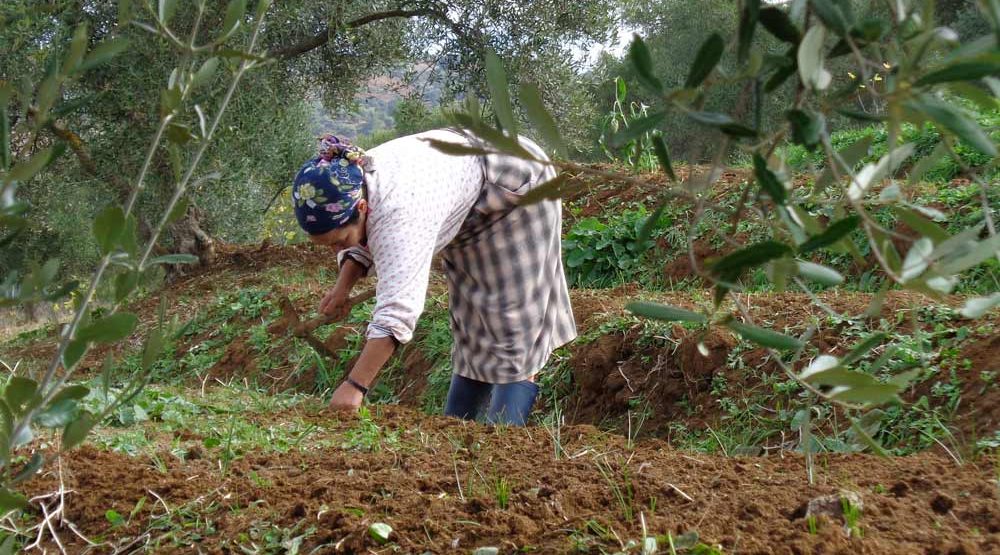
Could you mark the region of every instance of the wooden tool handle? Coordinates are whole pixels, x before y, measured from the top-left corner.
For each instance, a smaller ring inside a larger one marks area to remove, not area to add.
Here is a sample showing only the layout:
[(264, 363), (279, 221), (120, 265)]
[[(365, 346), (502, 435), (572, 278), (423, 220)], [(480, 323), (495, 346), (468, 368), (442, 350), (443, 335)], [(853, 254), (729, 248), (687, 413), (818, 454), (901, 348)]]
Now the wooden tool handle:
[[(294, 327), (293, 334), (300, 337), (310, 334), (319, 327), (330, 324), (335, 323), (338, 319), (333, 316), (322, 315), (309, 320)], [(356, 305), (367, 301), (375, 296), (375, 290), (374, 288), (347, 299), (348, 311)]]

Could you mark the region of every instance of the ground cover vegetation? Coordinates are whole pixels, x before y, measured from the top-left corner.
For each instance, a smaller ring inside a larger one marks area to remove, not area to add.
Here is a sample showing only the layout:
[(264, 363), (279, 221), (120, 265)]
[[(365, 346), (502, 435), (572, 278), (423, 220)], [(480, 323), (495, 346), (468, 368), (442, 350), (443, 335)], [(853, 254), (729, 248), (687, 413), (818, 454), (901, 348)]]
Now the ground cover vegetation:
[[(689, 18), (695, 2), (629, 3), (628, 18), (643, 34), (620, 61), (606, 57), (576, 84), (591, 80), (589, 128), (572, 120), (558, 63), (532, 63), (532, 49), (558, 58), (558, 49), (509, 24), (503, 4), (388, 5), (336, 24), (299, 3), (236, 2), (225, 4), (95, 3), (82, 12), (54, 2), (38, 15), (25, 3), (5, 6), (3, 32), (34, 53), (3, 77), (1, 115), (3, 306), (68, 304), (71, 318), (0, 337), (0, 359), (9, 372), (0, 405), (2, 550), (310, 552), (593, 552), (616, 553), (849, 552), (989, 552), (1000, 548), (1000, 393), (997, 234), (997, 48), (1000, 7), (994, 2), (853, 3), (844, 1), (696, 3), (716, 18)], [(432, 110), (415, 101), (402, 104), (395, 120), (398, 134), (453, 120), (512, 150), (500, 129), (529, 128), (546, 142), (563, 174), (541, 192), (564, 197), (564, 255), (581, 338), (557, 352), (539, 381), (543, 391), (530, 428), (491, 428), (439, 418), (451, 372), (446, 286), (435, 274), (416, 339), (397, 355), (357, 417), (326, 413), (322, 402), (359, 353), (372, 302), (357, 305), (344, 326), (317, 329), (318, 346), (290, 332), (335, 277), (336, 265), (303, 243), (278, 203), (264, 227), (241, 229), (220, 194), (255, 195), (265, 207), (288, 158), (307, 156), (308, 132), (283, 131), (280, 148), (253, 146), (241, 130), (308, 120), (287, 98), (296, 87), (347, 104), (346, 88), (306, 88), (310, 74), (342, 72), (346, 83), (390, 66), (391, 56), (343, 69), (332, 54), (409, 53), (408, 36), (436, 37), (443, 26), (452, 45), (439, 60), (453, 69), (455, 90), (478, 90), (463, 109)], [(123, 178), (111, 178), (116, 119), (100, 115), (126, 105), (116, 81), (137, 51), (153, 58), (146, 80), (157, 119), (128, 132), (148, 143), (122, 157)], [(52, 225), (46, 190), (85, 174), (93, 208), (75, 205), (77, 243), (41, 250), (39, 232)], [(527, 10), (518, 18), (570, 40), (601, 33), (608, 14), (596, 11), (564, 16)], [(193, 218), (214, 225), (211, 264), (169, 227)], [(77, 260), (98, 259), (92, 276), (51, 257)], [(270, 101), (288, 108), (267, 119)], [(393, 33), (365, 30), (378, 21)]]

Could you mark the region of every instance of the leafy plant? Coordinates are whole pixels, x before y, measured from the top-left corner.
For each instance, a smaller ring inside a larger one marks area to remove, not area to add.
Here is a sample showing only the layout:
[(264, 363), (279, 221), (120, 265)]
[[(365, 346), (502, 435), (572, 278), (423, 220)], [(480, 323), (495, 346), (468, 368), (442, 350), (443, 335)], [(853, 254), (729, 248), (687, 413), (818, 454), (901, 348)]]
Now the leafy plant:
[[(628, 101), (628, 88), (624, 79), (617, 76), (614, 80), (615, 99), (610, 110), (601, 120), (601, 134), (598, 141), (600, 147), (609, 160), (615, 161), (620, 160), (633, 170), (652, 171), (657, 168), (658, 163), (653, 150), (653, 132), (649, 127), (649, 106), (637, 101)], [(646, 130), (626, 140), (626, 134), (633, 135), (630, 130), (635, 125)]]
[(672, 224), (672, 219), (664, 215), (657, 218), (643, 239), (643, 230), (650, 216), (642, 206), (633, 210), (627, 210), (611, 216), (603, 222), (597, 218), (584, 218), (577, 222), (569, 231), (563, 241), (563, 246), (567, 277), (571, 284), (582, 287), (609, 287), (633, 281), (643, 272), (648, 270), (647, 263), (653, 251), (653, 242), (647, 237), (657, 235)]

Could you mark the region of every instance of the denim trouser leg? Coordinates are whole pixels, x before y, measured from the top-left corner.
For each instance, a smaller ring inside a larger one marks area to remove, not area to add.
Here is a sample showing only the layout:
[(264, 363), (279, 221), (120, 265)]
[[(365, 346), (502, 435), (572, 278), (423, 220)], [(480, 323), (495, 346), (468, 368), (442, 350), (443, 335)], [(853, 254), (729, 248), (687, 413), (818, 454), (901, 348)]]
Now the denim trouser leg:
[(493, 395), (486, 417), (488, 422), (494, 424), (500, 423), (517, 426), (524, 426), (530, 413), (539, 390), (539, 386), (533, 382), (526, 380), (518, 382), (493, 385)]
[(493, 388), (493, 384), (482, 382), (454, 374), (452, 378), (448, 393), (444, 414), (448, 416), (456, 417), (468, 420), (475, 420), (478, 416), (481, 409)]

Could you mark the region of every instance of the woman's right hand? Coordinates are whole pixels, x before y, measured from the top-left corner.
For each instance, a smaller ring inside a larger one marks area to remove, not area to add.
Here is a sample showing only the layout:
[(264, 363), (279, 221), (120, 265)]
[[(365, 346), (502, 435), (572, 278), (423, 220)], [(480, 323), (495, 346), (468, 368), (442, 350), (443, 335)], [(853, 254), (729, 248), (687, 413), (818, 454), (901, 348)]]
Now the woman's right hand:
[(351, 307), (348, 301), (348, 293), (342, 291), (341, 288), (335, 286), (327, 292), (321, 301), (319, 308), (319, 312), (334, 319), (334, 321), (340, 321), (346, 319), (350, 311)]

